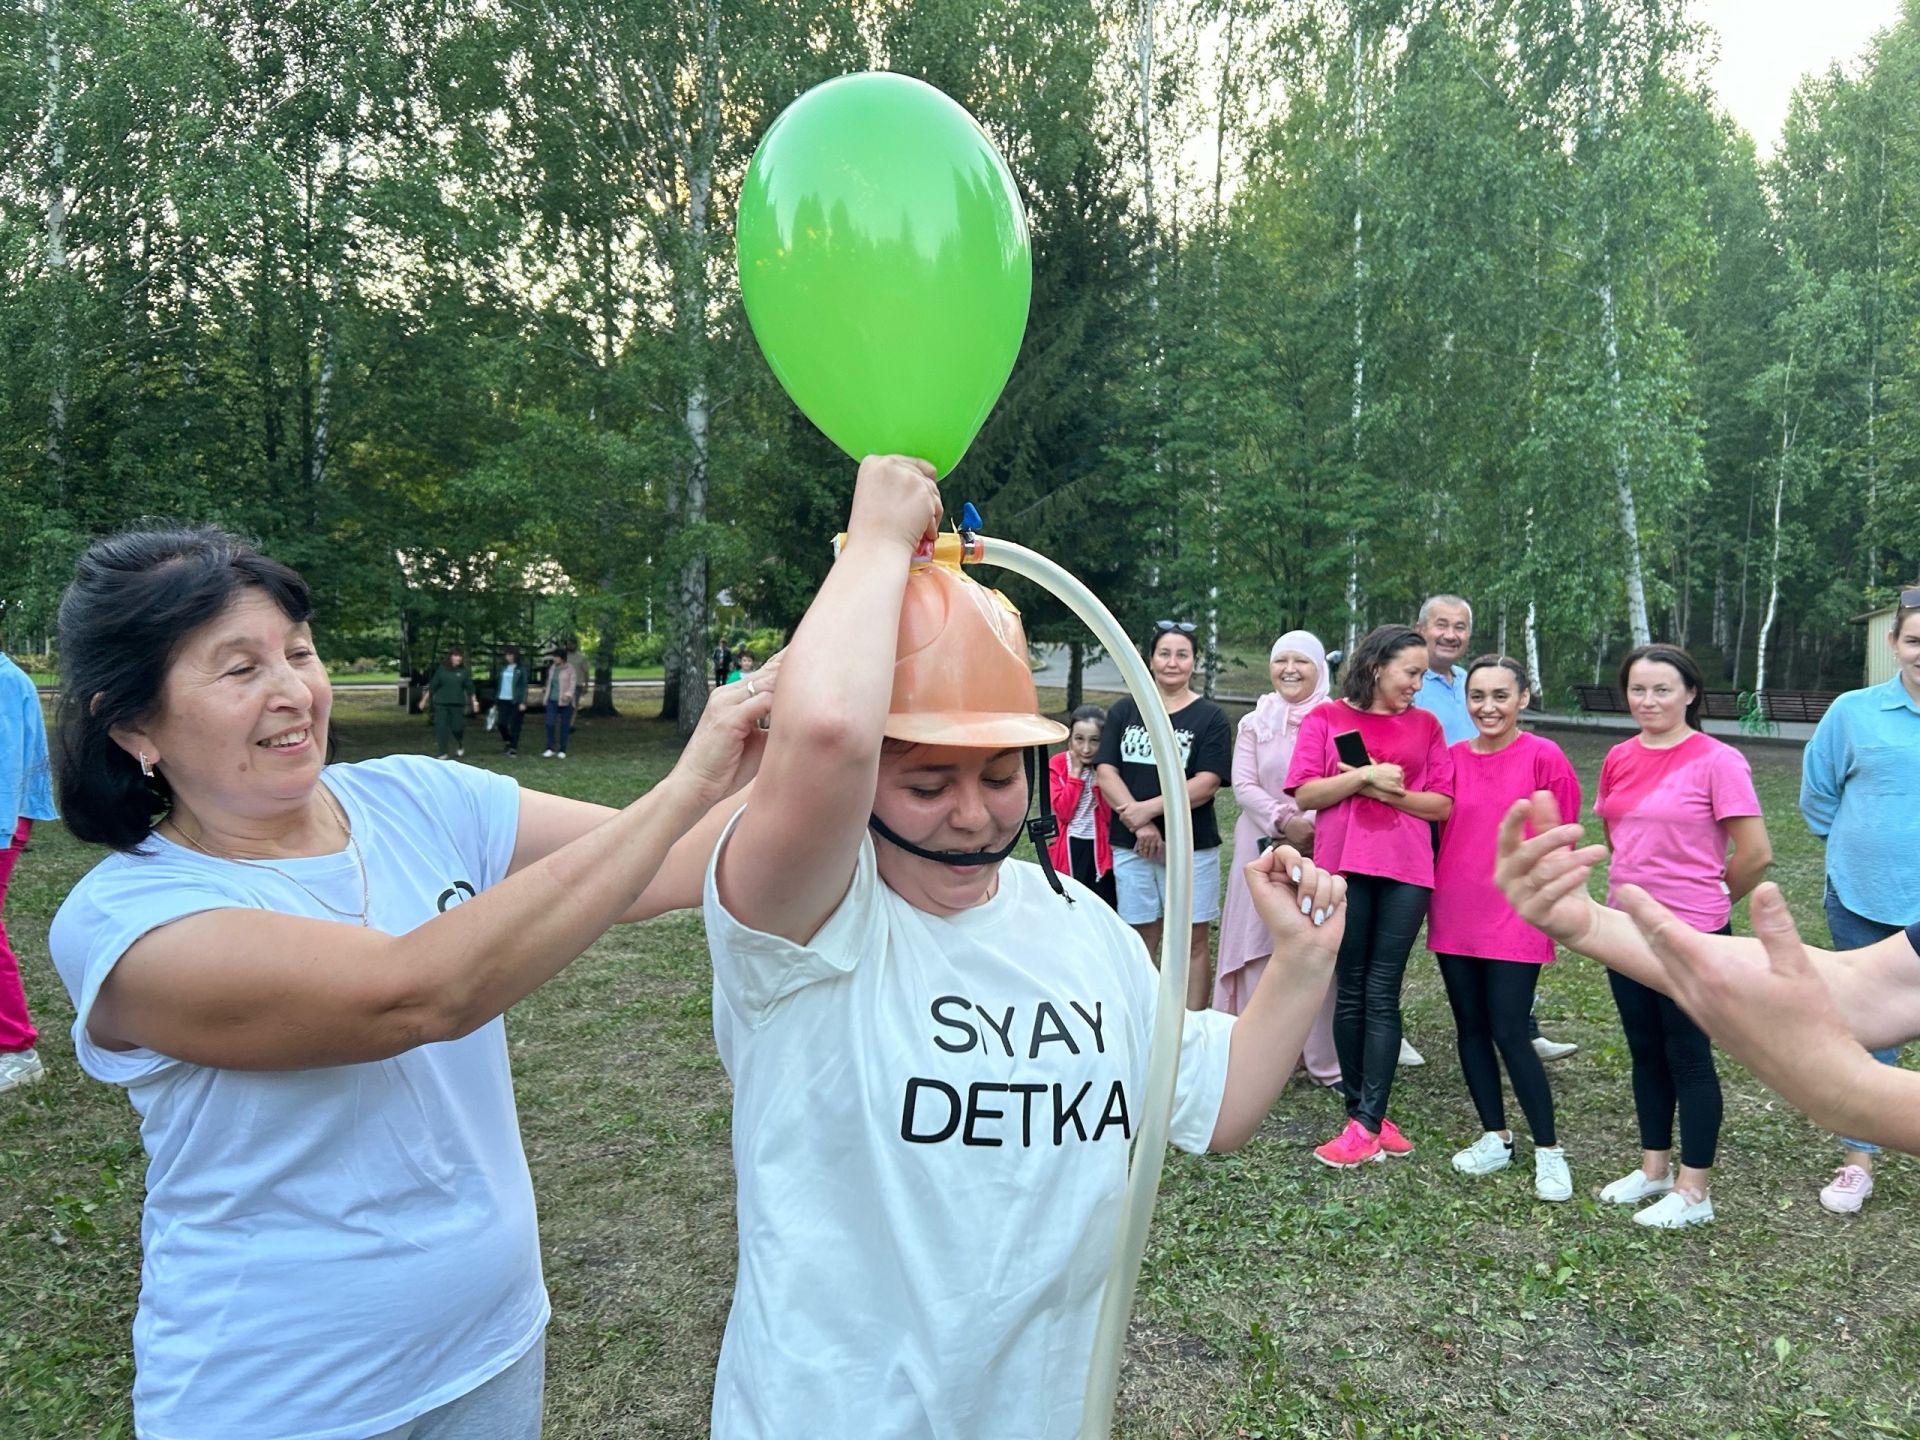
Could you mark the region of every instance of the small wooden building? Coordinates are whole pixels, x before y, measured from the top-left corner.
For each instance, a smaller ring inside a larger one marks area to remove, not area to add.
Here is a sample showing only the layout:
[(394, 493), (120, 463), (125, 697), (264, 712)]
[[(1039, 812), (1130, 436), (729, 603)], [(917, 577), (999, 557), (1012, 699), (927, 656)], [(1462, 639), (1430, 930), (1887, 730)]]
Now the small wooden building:
[(1897, 607), (1890, 605), (1853, 618), (1865, 627), (1865, 643), (1864, 686), (1871, 687), (1886, 683), (1893, 678), (1896, 668), (1894, 655), (1887, 639)]

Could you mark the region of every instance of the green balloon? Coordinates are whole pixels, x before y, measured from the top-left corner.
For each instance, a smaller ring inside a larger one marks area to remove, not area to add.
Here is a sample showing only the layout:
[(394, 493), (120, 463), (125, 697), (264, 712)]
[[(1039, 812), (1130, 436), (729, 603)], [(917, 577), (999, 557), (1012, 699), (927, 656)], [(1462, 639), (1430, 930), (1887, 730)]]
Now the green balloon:
[(1021, 344), (1031, 298), (1031, 253), (1025, 216), (1009, 169), (983, 130), (961, 106), (928, 84), (899, 74), (874, 72), (843, 76), (807, 91), (777, 118), (759, 143), (742, 187), (737, 216), (737, 262), (743, 300), (756, 338), (774, 373), (799, 408), (851, 457), (894, 452), (926, 459), (945, 477), (965, 453), (1006, 383)]

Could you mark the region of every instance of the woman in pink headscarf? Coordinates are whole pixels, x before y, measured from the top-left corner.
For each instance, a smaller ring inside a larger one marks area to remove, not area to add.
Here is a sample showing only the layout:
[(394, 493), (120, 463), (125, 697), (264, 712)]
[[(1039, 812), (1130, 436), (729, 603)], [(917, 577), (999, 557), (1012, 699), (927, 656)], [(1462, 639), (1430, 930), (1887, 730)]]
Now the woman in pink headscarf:
[[(1283, 786), (1302, 718), (1329, 698), (1330, 680), (1325, 648), (1313, 634), (1297, 629), (1280, 636), (1270, 651), (1270, 677), (1274, 687), (1240, 723), (1232, 769), (1232, 785), (1240, 811), (1235, 833), (1233, 865), (1221, 927), (1214, 1008), (1238, 1015), (1253, 993), (1272, 950), (1272, 938), (1253, 909), (1243, 867), (1258, 855), (1264, 841), (1291, 843), (1307, 854), (1312, 848), (1314, 812), (1300, 810)], [(1330, 1085), (1340, 1077), (1331, 1035), (1332, 987), (1308, 1040), (1304, 1059), (1312, 1079)]]

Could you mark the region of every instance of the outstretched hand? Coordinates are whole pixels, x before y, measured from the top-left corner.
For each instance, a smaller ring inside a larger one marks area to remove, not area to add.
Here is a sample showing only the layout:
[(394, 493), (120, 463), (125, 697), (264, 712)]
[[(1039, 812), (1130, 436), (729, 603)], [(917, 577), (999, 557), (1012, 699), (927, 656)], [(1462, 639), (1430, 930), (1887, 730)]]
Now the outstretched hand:
[(1586, 891), (1592, 867), (1608, 854), (1603, 844), (1575, 848), (1585, 833), (1579, 824), (1563, 824), (1553, 795), (1543, 789), (1511, 806), (1500, 826), (1494, 880), (1521, 919), (1568, 948), (1577, 951), (1597, 921), (1599, 908)]
[(1765, 882), (1753, 894), (1749, 909), (1758, 947), (1748, 940), (1699, 933), (1636, 885), (1622, 886), (1618, 900), (1665, 971), (1665, 989), (1714, 1039), (1768, 1085), (1803, 1106), (1809, 1104), (1808, 1088), (1839, 1080), (1846, 1072), (1843, 1060), (1860, 1054), (1860, 1047), (1840, 1015), (1824, 980), (1813, 966), (1779, 886)]
[(1347, 883), (1344, 877), (1317, 866), (1292, 845), (1276, 845), (1245, 867), (1250, 896), (1258, 915), (1275, 940), (1274, 956), (1308, 947), (1337, 955), (1345, 929)]
[(739, 680), (717, 687), (710, 695), (699, 722), (674, 771), (699, 788), (706, 804), (716, 804), (748, 783), (757, 772), (764, 751), (767, 730), (784, 651)]

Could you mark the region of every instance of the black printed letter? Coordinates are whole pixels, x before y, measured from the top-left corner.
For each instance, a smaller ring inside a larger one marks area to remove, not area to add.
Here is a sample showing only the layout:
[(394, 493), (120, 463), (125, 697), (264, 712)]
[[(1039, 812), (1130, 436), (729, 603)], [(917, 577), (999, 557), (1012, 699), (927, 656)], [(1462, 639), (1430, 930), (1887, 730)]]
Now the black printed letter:
[[(914, 1077), (909, 1079), (906, 1087), (901, 1128), (901, 1137), (909, 1143), (929, 1144), (941, 1142), (951, 1137), (959, 1126), (961, 1114), (961, 1102), (959, 1094), (952, 1087), (937, 1079)], [(939, 1091), (945, 1098), (949, 1106), (949, 1114), (944, 1126), (936, 1133), (925, 1134), (917, 1133), (914, 1128), (917, 1095), (923, 1087)]]
[(959, 1007), (963, 1014), (969, 1007), (969, 1002), (963, 997), (947, 995), (939, 997), (932, 1003), (931, 1010), (932, 1016), (937, 1025), (959, 1031), (966, 1036), (964, 1043), (957, 1043), (936, 1035), (935, 1042), (940, 1048), (951, 1053), (966, 1053), (980, 1043), (980, 1038), (973, 1026), (964, 1019), (952, 1017), (945, 1013), (946, 1008), (952, 1006)]

